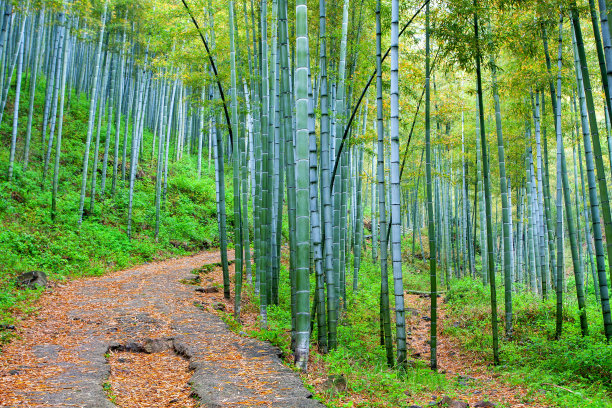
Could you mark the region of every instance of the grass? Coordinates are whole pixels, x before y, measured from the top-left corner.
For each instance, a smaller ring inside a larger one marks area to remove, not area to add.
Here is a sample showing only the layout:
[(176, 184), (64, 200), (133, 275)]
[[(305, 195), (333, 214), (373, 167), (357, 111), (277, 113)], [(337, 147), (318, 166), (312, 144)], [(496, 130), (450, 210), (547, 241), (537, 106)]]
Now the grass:
[[(112, 174), (112, 142), (110, 153), (106, 195), (97, 197), (93, 212), (89, 211), (89, 184), (85, 204), (86, 213), (82, 225), (78, 228), (78, 215), (81, 174), (88, 115), (88, 102), (83, 94), (80, 98), (73, 94), (64, 121), (58, 197), (58, 213), (55, 222), (50, 219), (52, 167), (42, 187), (42, 157), (41, 132), (44, 107), (45, 84), (43, 78), (37, 85), (33, 123), (32, 148), (28, 170), (23, 172), (22, 160), (29, 98), (27, 92), (22, 99), (14, 177), (12, 182), (7, 182), (7, 174), (12, 122), (8, 118), (0, 126), (0, 260), (3, 267), (0, 273), (0, 326), (14, 324), (17, 318), (34, 310), (33, 302), (42, 291), (17, 288), (14, 278), (21, 273), (34, 270), (44, 271), (52, 280), (59, 281), (86, 276), (93, 276), (143, 263), (192, 253), (203, 249), (219, 246), (214, 179), (214, 168), (204, 161), (201, 180), (196, 177), (196, 158), (187, 155), (180, 161), (170, 163), (166, 207), (162, 214), (159, 241), (154, 240), (155, 214), (155, 160), (150, 160), (153, 135), (145, 130), (139, 175), (135, 185), (133, 209), (133, 235), (130, 241), (126, 233), (127, 222), (128, 190), (126, 182), (118, 181), (116, 196), (110, 197)], [(101, 131), (100, 159), (97, 191), (100, 192), (101, 170), (106, 128), (103, 124)], [(13, 334), (12, 330), (0, 330), (0, 343), (9, 340)], [(231, 183), (228, 183), (228, 206), (232, 203)], [(90, 185), (93, 156), (93, 145), (90, 157)], [(233, 225), (233, 214), (228, 214), (228, 226)], [(11, 94), (8, 103), (12, 113)], [(170, 158), (174, 157), (171, 147)]]
[[(612, 407), (612, 346), (606, 343), (602, 333), (601, 315), (593, 297), (589, 297), (588, 314), (591, 332), (588, 337), (581, 337), (576, 302), (572, 295), (574, 287), (568, 277), (568, 291), (565, 295), (564, 334), (560, 340), (554, 340), (555, 304), (553, 298), (544, 301), (528, 293), (515, 293), (513, 301), (515, 334), (511, 341), (501, 336), (500, 343), (501, 366), (488, 368), (498, 381), (527, 388), (527, 393), (521, 397), (526, 405), (538, 400), (552, 407)], [(426, 406), (432, 395), (446, 394), (452, 397), (465, 390), (465, 385), (452, 378), (431, 371), (423, 361), (411, 360), (407, 372), (403, 373), (387, 368), (384, 348), (379, 344), (379, 265), (373, 263), (369, 251), (363, 254), (358, 293), (352, 293), (352, 279), (347, 277), (347, 306), (338, 329), (338, 348), (324, 355), (317, 352), (315, 324), (308, 373), (303, 375), (305, 384), (319, 400), (331, 407), (406, 407), (414, 404)], [(448, 317), (459, 324), (446, 324), (445, 333), (453, 342), (470, 351), (485, 364), (491, 361), (490, 304), (488, 288), (479, 281), (466, 278), (452, 281), (450, 289), (444, 296)], [(282, 349), (290, 365), (290, 332), (291, 328), (289, 283), (286, 262), (284, 258), (279, 291), (280, 305), (268, 307), (268, 326), (266, 331), (256, 327), (245, 328), (236, 323), (231, 315), (225, 315), (224, 319), (237, 332), (245, 330), (249, 336), (268, 341)], [(404, 284), (407, 289), (429, 291), (429, 261), (408, 257), (404, 261)], [(347, 386), (341, 389), (325, 386), (321, 383), (332, 376), (343, 376)], [(503, 284), (500, 277), (498, 283), (500, 330), (504, 328), (503, 313)], [(249, 302), (243, 309), (258, 310), (258, 296), (248, 295), (242, 298)], [(410, 254), (411, 243), (409, 239), (404, 241), (404, 252)]]
[[(589, 318), (591, 334), (581, 337), (576, 302), (570, 298), (573, 286), (569, 285), (563, 317), (564, 324), (562, 337), (555, 341), (555, 299), (543, 300), (530, 293), (515, 294), (513, 300), (514, 323), (515, 331), (512, 340), (501, 340), (500, 347), (502, 365), (495, 370), (513, 384), (524, 384), (531, 390), (545, 393), (546, 399), (556, 406), (612, 407), (612, 346), (605, 341), (601, 316), (594, 298), (589, 298), (587, 314)], [(447, 332), (466, 348), (479, 354), (484, 360), (490, 353), (490, 323), (489, 306), (490, 296), (481, 283), (470, 279), (464, 279), (455, 283), (447, 296), (451, 318), (462, 323), (448, 328)], [(499, 295), (498, 303), (503, 300), (503, 294)]]
[[(338, 327), (338, 347), (324, 355), (316, 351), (317, 345), (312, 343), (309, 373), (303, 376), (305, 386), (311, 390), (317, 399), (332, 407), (408, 407), (418, 400), (425, 399), (424, 395), (440, 394), (451, 390), (451, 386), (444, 375), (431, 372), (422, 361), (411, 360), (407, 371), (402, 373), (387, 366), (385, 350), (379, 345), (379, 328), (378, 303), (380, 279), (378, 266), (373, 264), (370, 253), (364, 253), (359, 280), (360, 289), (357, 293), (347, 290), (346, 308), (341, 317), (341, 321)], [(247, 335), (273, 344), (281, 349), (287, 358), (287, 362), (291, 364), (290, 337), (291, 325), (289, 280), (287, 266), (287, 259), (283, 259), (279, 289), (279, 306), (268, 306), (268, 325), (266, 331), (254, 326), (240, 326), (231, 315), (224, 313), (222, 317), (235, 332), (245, 331)], [(245, 286), (243, 312), (257, 313), (259, 309), (259, 297), (252, 294), (252, 288)], [(346, 381), (346, 386), (339, 390), (333, 387), (327, 388), (322, 385), (322, 381), (333, 376), (342, 376)], [(347, 287), (352, 288), (352, 279), (347, 277)], [(313, 342), (317, 337), (316, 324), (312, 336)], [(314, 288), (314, 277), (311, 278), (311, 288)], [(411, 271), (416, 272), (415, 267), (411, 266)], [(391, 296), (391, 307), (395, 306)], [(423, 287), (419, 280), (419, 288)]]

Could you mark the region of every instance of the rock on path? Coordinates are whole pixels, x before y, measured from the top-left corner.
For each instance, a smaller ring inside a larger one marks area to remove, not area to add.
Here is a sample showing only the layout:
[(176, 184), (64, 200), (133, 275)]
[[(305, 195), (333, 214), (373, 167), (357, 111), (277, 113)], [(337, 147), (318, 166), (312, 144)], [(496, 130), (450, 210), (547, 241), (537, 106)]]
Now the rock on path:
[(39, 312), (25, 320), (19, 332), (21, 337), (5, 347), (0, 356), (0, 407), (71, 407), (108, 408), (116, 406), (109, 401), (103, 387), (110, 370), (105, 355), (111, 349), (136, 347), (161, 341), (187, 358), (192, 371), (191, 386), (203, 407), (265, 406), (276, 407), (321, 407), (304, 387), (298, 375), (281, 363), (278, 350), (263, 342), (237, 336), (216, 316), (196, 308), (193, 303), (197, 296), (192, 286), (179, 283), (194, 268), (220, 261), (218, 252), (209, 252), (190, 257), (149, 264), (95, 278), (77, 280), (44, 295), (39, 301)]

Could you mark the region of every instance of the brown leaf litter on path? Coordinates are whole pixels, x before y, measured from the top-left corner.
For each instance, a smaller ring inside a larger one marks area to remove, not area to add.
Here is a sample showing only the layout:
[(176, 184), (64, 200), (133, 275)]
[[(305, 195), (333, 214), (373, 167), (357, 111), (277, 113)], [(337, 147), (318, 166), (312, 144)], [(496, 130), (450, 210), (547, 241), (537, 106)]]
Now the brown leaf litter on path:
[[(281, 363), (278, 350), (266, 343), (234, 335), (218, 317), (194, 305), (209, 300), (229, 306), (232, 302), (223, 299), (223, 293), (202, 294), (195, 291), (195, 286), (180, 282), (193, 277), (192, 270), (220, 261), (218, 252), (206, 252), (194, 256), (153, 263), (99, 277), (76, 280), (46, 293), (38, 301), (38, 313), (24, 320), (19, 328), (19, 338), (6, 346), (0, 356), (0, 407), (114, 407), (107, 395), (108, 385), (112, 383), (110, 394), (124, 407), (187, 406), (185, 394), (194, 391), (203, 406), (249, 406), (310, 407), (320, 406), (304, 388), (299, 376)], [(163, 377), (159, 373), (171, 366), (173, 374)], [(155, 402), (158, 395), (171, 405), (161, 405)], [(167, 398), (176, 391), (183, 394)], [(136, 384), (136, 376), (143, 385)], [(178, 397), (179, 403), (170, 402)]]
[[(476, 355), (462, 348), (455, 339), (445, 332), (446, 325), (452, 324), (447, 315), (444, 303), (438, 298), (438, 321), (437, 354), (438, 371), (444, 374), (449, 382), (457, 381), (464, 384), (455, 389), (456, 394), (455, 399), (467, 402), (472, 405), (479, 401), (488, 400), (494, 403), (514, 408), (545, 408), (549, 406), (542, 402), (540, 397), (529, 392), (526, 388), (508, 384), (496, 373), (491, 370), (489, 365)], [(430, 347), (429, 343), (430, 335), (430, 323), (427, 319), (430, 315), (430, 297), (412, 294), (406, 294), (406, 305), (410, 305), (407, 315), (407, 328), (411, 329), (407, 341), (413, 357), (426, 361), (429, 365)]]
[(155, 407), (191, 408), (197, 406), (196, 401), (191, 395), (191, 390), (188, 384), (191, 374), (188, 368), (189, 364), (186, 360), (169, 350), (158, 353), (111, 352), (108, 360), (111, 367), (111, 372), (108, 382), (110, 386), (109, 394), (114, 402), (120, 406)]

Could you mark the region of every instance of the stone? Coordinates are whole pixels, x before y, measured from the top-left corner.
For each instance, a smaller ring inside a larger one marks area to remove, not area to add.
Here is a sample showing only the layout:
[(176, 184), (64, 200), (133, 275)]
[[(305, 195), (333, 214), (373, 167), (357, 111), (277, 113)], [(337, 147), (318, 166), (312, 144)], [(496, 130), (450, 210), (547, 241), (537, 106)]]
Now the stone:
[(323, 387), (333, 395), (336, 395), (345, 391), (347, 385), (345, 377), (342, 375), (330, 375), (323, 384)]
[(196, 290), (196, 292), (205, 293), (218, 293), (219, 291), (220, 290), (216, 287), (214, 286), (210, 286), (208, 287), (198, 287), (194, 290)]
[(489, 401), (485, 401), (483, 400), (475, 403), (474, 406), (476, 408), (495, 408), (497, 405)]
[(22, 274), (17, 277), (17, 284), (22, 287), (32, 289), (39, 287), (43, 288), (47, 287), (48, 281), (47, 276), (44, 272), (40, 271), (33, 271), (27, 272)]
[(9, 324), (0, 324), (0, 330), (9, 330), (11, 331), (16, 330), (16, 326)]
[(191, 274), (191, 275), (184, 277), (180, 282), (184, 284), (196, 285), (197, 284), (200, 282), (200, 276), (198, 275)]
[(142, 345), (136, 342), (129, 342), (124, 346), (120, 346), (120, 350), (123, 351), (129, 352), (140, 353), (144, 351)]
[[(68, 350), (32, 347), (32, 352), (41, 355), (36, 360), (36, 366), (28, 369), (21, 367), (18, 360), (0, 370), (8, 378), (15, 381), (22, 376), (44, 386), (44, 392), (36, 392), (39, 388), (12, 389), (17, 400), (27, 406), (115, 408), (102, 386), (108, 379), (110, 368), (105, 355), (112, 346), (120, 348), (130, 341), (135, 351), (140, 351), (146, 338), (166, 338), (165, 331), (178, 334), (173, 343), (173, 351), (189, 360), (190, 367), (193, 371), (190, 385), (195, 396), (199, 398), (202, 406), (238, 406), (237, 401), (250, 401), (255, 392), (235, 382), (236, 369), (230, 369), (234, 364), (222, 367), (205, 358), (211, 349), (227, 347), (226, 338), (235, 338), (216, 313), (199, 312), (191, 304), (198, 297), (212, 308), (213, 296), (221, 302), (222, 293), (200, 296), (191, 288), (180, 285), (179, 280), (190, 273), (188, 266), (195, 262), (191, 257), (177, 262), (169, 261), (161, 267), (139, 267), (93, 279), (82, 279), (67, 286), (62, 296), (75, 294), (78, 300), (70, 310), (57, 316), (51, 327), (61, 333)], [(270, 380), (266, 386), (266, 395), (255, 395), (265, 405), (289, 408), (324, 408), (322, 404), (310, 398), (311, 393), (306, 390), (298, 374), (284, 365), (274, 352), (270, 351), (259, 358), (242, 358), (236, 362), (241, 369), (265, 371)], [(35, 333), (44, 333), (50, 323), (42, 319), (35, 319), (23, 341), (26, 348), (41, 341)], [(239, 338), (240, 347), (264, 348), (265, 344), (259, 340), (250, 338)], [(116, 287), (130, 294), (125, 299), (117, 300)], [(163, 320), (147, 319), (145, 313), (151, 313), (155, 316), (163, 316)], [(53, 378), (41, 378), (41, 371), (53, 373)], [(105, 333), (112, 328), (119, 328), (119, 332), (110, 336)], [(21, 374), (9, 376), (10, 369), (20, 370)], [(17, 274), (13, 274), (10, 283), (14, 285)], [(129, 370), (130, 362), (121, 367)], [(72, 317), (79, 317), (81, 321), (73, 321)], [(71, 358), (63, 358), (69, 351)], [(282, 395), (282, 400), (277, 399), (276, 395)], [(232, 307), (226, 302), (228, 310)]]
[(108, 352), (113, 351), (119, 350), (119, 349), (121, 346), (121, 344), (117, 341), (111, 341), (108, 345)]
[(64, 349), (62, 346), (51, 344), (38, 344), (32, 347), (32, 352), (34, 356), (40, 359), (48, 361), (55, 361), (59, 356), (59, 352)]
[(226, 309), (225, 304), (224, 304), (220, 302), (215, 302), (212, 307), (213, 307), (214, 310), (223, 311), (227, 310)]
[(461, 401), (458, 401), (454, 400), (448, 396), (445, 395), (437, 404), (438, 406), (448, 408), (469, 408), (469, 404), (465, 402)]
[(149, 353), (149, 354), (162, 352), (172, 347), (172, 339), (154, 339), (146, 338), (143, 345), (144, 352)]
[(192, 249), (189, 243), (175, 240), (172, 240), (168, 243), (174, 247), (179, 249), (183, 249), (185, 251), (189, 251)]

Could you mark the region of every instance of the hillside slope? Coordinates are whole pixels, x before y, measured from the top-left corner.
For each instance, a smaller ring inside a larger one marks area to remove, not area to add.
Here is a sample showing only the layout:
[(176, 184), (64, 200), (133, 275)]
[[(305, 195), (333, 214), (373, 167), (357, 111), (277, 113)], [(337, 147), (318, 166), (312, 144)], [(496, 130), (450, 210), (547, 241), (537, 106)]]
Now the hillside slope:
[[(151, 160), (152, 134), (145, 130), (141, 160), (134, 193), (133, 236), (128, 240), (126, 229), (128, 195), (127, 184), (119, 180), (115, 197), (110, 197), (112, 154), (109, 160), (106, 195), (97, 197), (93, 213), (89, 211), (89, 190), (86, 200), (86, 214), (82, 226), (78, 228), (78, 212), (82, 165), (89, 107), (85, 95), (78, 96), (73, 92), (64, 120), (58, 198), (58, 214), (54, 222), (50, 218), (52, 167), (42, 186), (43, 163), (41, 150), (42, 115), (44, 108), (45, 83), (43, 78), (37, 85), (33, 122), (32, 147), (28, 169), (24, 173), (22, 164), (29, 98), (28, 92), (22, 93), (15, 170), (12, 182), (7, 181), (8, 166), (14, 97), (10, 94), (0, 132), (0, 220), (2, 227), (0, 234), (0, 301), (0, 339), (10, 338), (10, 327), (21, 312), (27, 311), (31, 301), (39, 291), (16, 288), (15, 277), (21, 273), (34, 270), (44, 271), (53, 280), (62, 280), (77, 276), (96, 275), (141, 263), (189, 253), (218, 245), (218, 235), (213, 164), (203, 160), (202, 178), (198, 180), (196, 176), (196, 158), (186, 155), (179, 161), (170, 163), (166, 205), (162, 215), (159, 242), (154, 241), (155, 213), (155, 159)], [(102, 171), (99, 165), (97, 184), (101, 182)], [(101, 130), (102, 144), (106, 130), (104, 123)], [(104, 153), (101, 147), (99, 156), (101, 162)], [(120, 176), (122, 163), (117, 163)], [(93, 160), (93, 147), (89, 167)]]

